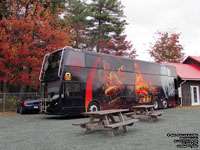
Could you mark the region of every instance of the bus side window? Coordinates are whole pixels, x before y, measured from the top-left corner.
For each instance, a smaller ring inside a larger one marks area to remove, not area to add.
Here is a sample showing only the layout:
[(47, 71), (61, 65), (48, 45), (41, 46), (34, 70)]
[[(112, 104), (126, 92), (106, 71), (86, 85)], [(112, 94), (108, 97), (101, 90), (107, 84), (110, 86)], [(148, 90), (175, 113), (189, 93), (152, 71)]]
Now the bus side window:
[(81, 96), (81, 88), (80, 83), (75, 83), (73, 84), (74, 86), (74, 90), (73, 93), (74, 91), (74, 96)]
[[(86, 60), (85, 58), (86, 63), (86, 67), (92, 68), (93, 66), (100, 56), (98, 55), (86, 54), (85, 57), (86, 55)], [(97, 66), (97, 68), (102, 69), (103, 68), (103, 64), (102, 61), (100, 61)]]
[(125, 97), (134, 97), (135, 95), (134, 91), (135, 91), (134, 85), (125, 85), (125, 88), (123, 92), (122, 91), (122, 96)]
[(81, 96), (81, 88), (80, 83), (68, 82), (65, 84), (65, 95), (68, 97), (74, 97)]
[(134, 70), (133, 61), (129, 60), (127, 60), (121, 59), (120, 66), (120, 67), (124, 66), (124, 71), (133, 72)]
[(103, 65), (104, 67), (104, 69), (115, 70), (113, 71), (118, 71), (118, 70), (120, 66), (120, 64), (117, 58), (113, 56), (104, 56), (102, 61), (106, 63), (106, 65), (107, 63), (109, 67), (105, 68), (105, 64)]

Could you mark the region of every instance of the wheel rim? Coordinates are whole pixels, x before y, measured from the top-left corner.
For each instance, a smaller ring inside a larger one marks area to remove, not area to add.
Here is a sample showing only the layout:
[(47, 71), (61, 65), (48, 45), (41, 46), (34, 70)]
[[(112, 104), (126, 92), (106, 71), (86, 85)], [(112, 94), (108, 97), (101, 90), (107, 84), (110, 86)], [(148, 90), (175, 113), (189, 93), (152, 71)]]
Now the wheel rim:
[(164, 100), (163, 103), (163, 108), (167, 108), (167, 101)]
[(154, 109), (158, 109), (158, 102), (156, 101), (154, 101)]
[(90, 109), (89, 109), (91, 112), (98, 111), (98, 107), (95, 105), (91, 105)]

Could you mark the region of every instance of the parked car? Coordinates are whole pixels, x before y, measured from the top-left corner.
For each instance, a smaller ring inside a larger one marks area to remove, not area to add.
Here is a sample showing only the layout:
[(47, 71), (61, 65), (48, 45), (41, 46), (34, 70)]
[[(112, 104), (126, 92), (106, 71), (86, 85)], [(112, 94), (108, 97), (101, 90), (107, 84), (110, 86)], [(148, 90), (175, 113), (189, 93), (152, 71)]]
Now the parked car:
[(18, 101), (17, 106), (17, 113), (21, 113), (22, 114), (27, 113), (31, 113), (29, 112), (34, 113), (39, 113), (40, 109), (40, 101), (38, 99), (34, 99), (26, 98), (28, 99), (20, 100)]

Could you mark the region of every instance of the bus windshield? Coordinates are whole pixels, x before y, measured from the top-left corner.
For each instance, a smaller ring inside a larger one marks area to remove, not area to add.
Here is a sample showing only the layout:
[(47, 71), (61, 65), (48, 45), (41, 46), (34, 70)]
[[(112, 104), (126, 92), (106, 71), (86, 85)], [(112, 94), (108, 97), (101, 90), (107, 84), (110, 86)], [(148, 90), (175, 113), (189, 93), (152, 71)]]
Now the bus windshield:
[(44, 62), (42, 69), (42, 71), (44, 74), (44, 80), (55, 79), (57, 77), (58, 77), (59, 66), (60, 64), (62, 52), (62, 50), (58, 50), (60, 51), (57, 51), (46, 56)]

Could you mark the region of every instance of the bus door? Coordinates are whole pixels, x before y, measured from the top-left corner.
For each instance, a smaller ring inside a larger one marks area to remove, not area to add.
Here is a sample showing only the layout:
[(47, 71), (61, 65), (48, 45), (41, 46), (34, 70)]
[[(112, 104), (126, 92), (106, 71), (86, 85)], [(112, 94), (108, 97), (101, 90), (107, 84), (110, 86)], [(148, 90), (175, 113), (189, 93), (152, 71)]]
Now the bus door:
[(68, 81), (69, 82), (64, 82), (64, 91), (65, 105), (70, 107), (71, 106), (84, 106), (84, 102), (85, 104), (84, 99), (82, 89), (81, 83), (80, 82)]

